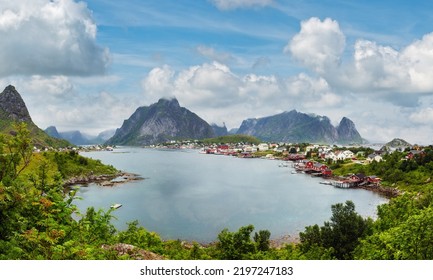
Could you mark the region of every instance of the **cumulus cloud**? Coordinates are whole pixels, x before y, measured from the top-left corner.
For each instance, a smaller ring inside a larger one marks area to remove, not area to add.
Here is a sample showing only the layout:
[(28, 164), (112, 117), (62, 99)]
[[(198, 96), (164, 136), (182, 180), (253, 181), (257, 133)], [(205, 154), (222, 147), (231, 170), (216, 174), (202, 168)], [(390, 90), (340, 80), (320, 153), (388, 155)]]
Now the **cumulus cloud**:
[(173, 91), (174, 87), (173, 84), (173, 80), (175, 72), (167, 64), (162, 67), (153, 68), (148, 74), (142, 81), (142, 86), (145, 92), (147, 100), (153, 100), (164, 97), (168, 98), (173, 96)]
[(313, 17), (308, 20), (301, 22), (301, 29), (299, 33), (295, 35), (285, 48), (283, 52), (290, 53), (297, 60), (307, 67), (308, 67), (319, 73), (324, 73), (327, 69), (336, 67), (339, 65), (341, 57), (345, 47), (345, 36), (341, 31), (338, 22), (329, 18), (322, 21), (320, 19)]
[(429, 33), (420, 40), (414, 42), (405, 48), (402, 52), (401, 56), (401, 60), (406, 62), (409, 67), (405, 69), (410, 77), (411, 85), (419, 91), (427, 92), (433, 90), (433, 33)]
[(330, 108), (337, 106), (341, 103), (342, 98), (334, 94), (324, 78), (312, 78), (305, 74), (283, 79), (273, 75), (263, 75), (249, 74), (242, 76), (235, 75), (228, 66), (217, 62), (193, 66), (176, 73), (170, 67), (152, 69), (143, 80), (142, 84), (145, 98), (148, 104), (154, 103), (158, 98), (163, 97), (167, 90), (171, 90), (172, 95), (176, 96), (182, 105), (194, 111), (209, 122), (221, 123), (225, 122), (230, 127), (237, 127), (246, 117), (262, 117), (293, 109)]
[(223, 10), (233, 10), (239, 8), (263, 7), (273, 4), (274, 0), (210, 0), (218, 9)]
[(28, 75), (84, 75), (103, 74), (110, 60), (109, 51), (99, 46), (96, 42), (97, 27), (93, 20), (90, 12), (85, 3), (72, 0), (24, 0), (14, 1), (0, 0), (0, 8), (0, 51), (0, 76), (6, 76), (19, 74)]
[(330, 86), (341, 92), (348, 92), (374, 94), (378, 97), (388, 99), (392, 96), (391, 101), (397, 104), (412, 106), (416, 103), (416, 94), (430, 94), (433, 90), (433, 32), (401, 49), (397, 50), (389, 46), (382, 46), (373, 41), (363, 39), (359, 39), (355, 42), (352, 57), (345, 60), (342, 55), (345, 50), (345, 37), (339, 26), (338, 22), (329, 18), (322, 21), (317, 18), (311, 18), (302, 22), (300, 31), (290, 41), (284, 49), (285, 53), (291, 54), (293, 58), (309, 69), (313, 70), (316, 74), (326, 79)]

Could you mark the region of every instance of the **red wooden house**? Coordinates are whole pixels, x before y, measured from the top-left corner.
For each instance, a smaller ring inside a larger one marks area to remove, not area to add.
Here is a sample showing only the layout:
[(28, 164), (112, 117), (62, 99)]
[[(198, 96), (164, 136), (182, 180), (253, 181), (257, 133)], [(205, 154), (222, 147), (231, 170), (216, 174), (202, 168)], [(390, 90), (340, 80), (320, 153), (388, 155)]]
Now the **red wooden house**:
[(349, 178), (349, 180), (353, 182), (360, 183), (366, 180), (367, 180), (367, 178), (364, 174), (360, 173), (356, 174), (352, 174)]

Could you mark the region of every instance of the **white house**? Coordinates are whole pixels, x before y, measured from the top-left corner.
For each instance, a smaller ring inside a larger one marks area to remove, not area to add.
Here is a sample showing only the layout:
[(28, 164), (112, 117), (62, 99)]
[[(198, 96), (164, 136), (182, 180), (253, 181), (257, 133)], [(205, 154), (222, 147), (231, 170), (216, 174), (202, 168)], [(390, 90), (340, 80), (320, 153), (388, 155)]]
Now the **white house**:
[(372, 163), (374, 161), (379, 162), (383, 160), (382, 156), (377, 154), (370, 154), (369, 156), (368, 154), (367, 160), (366, 158), (367, 162)]
[(261, 151), (265, 151), (269, 150), (269, 145), (266, 143), (260, 143), (258, 146), (258, 150)]
[(351, 159), (354, 157), (354, 153), (349, 150), (344, 150), (346, 151), (337, 151), (333, 152), (333, 151), (328, 152), (325, 156), (325, 159), (331, 159), (334, 161), (342, 160)]

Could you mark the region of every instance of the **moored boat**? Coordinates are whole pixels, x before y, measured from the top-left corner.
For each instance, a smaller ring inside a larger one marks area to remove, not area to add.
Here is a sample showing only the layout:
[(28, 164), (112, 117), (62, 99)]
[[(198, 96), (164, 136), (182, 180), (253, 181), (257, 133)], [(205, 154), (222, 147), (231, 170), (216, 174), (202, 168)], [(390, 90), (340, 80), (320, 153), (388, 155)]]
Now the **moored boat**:
[(113, 209), (117, 209), (121, 207), (123, 205), (121, 204), (118, 203), (111, 205), (112, 210)]

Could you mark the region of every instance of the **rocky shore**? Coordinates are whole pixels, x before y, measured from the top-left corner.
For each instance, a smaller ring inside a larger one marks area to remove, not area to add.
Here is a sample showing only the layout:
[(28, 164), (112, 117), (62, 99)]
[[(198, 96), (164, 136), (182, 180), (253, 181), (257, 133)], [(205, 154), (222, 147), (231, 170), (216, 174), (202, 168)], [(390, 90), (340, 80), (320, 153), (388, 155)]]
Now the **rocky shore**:
[(355, 188), (359, 188), (374, 192), (375, 192), (388, 198), (391, 198), (396, 197), (401, 194), (401, 191), (395, 188), (390, 187), (378, 186), (359, 186)]
[(143, 178), (136, 174), (125, 172), (121, 172), (111, 175), (104, 174), (102, 175), (95, 175), (91, 174), (87, 176), (81, 176), (73, 177), (68, 179), (64, 182), (64, 186), (67, 187), (74, 185), (87, 185), (93, 183), (106, 187), (112, 187), (117, 185), (126, 183), (132, 181), (143, 180)]

